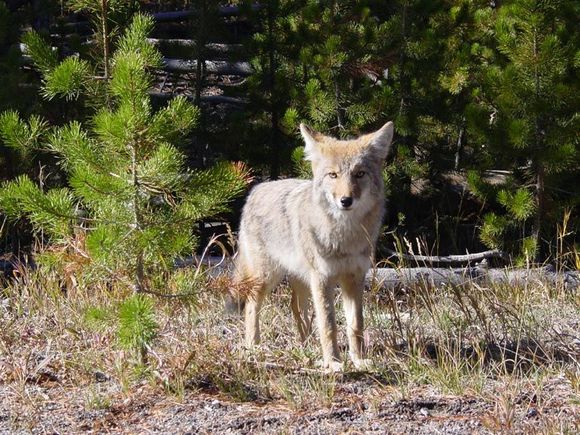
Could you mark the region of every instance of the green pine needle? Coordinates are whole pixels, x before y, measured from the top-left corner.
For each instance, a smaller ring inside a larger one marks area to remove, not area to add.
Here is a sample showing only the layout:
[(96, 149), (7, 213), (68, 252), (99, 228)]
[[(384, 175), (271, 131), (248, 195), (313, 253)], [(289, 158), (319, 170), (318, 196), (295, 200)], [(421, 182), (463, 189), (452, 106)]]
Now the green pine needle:
[(84, 85), (91, 77), (91, 71), (89, 63), (87, 61), (71, 56), (62, 61), (62, 62), (44, 75), (43, 95), (49, 100), (58, 96), (64, 98), (68, 101), (75, 100), (79, 97), (84, 89)]
[(42, 73), (46, 74), (53, 70), (58, 64), (57, 54), (47, 42), (35, 31), (31, 31), (23, 34), (22, 41), (26, 47), (26, 53), (31, 57), (34, 64)]
[(159, 327), (155, 319), (155, 314), (153, 302), (151, 298), (140, 294), (129, 296), (120, 306), (118, 316), (119, 325), (118, 330), (118, 337), (120, 345), (126, 349), (140, 352), (150, 346), (157, 335)]
[(147, 37), (154, 28), (154, 22), (153, 17), (139, 13), (134, 16), (132, 21), (120, 40), (118, 46), (115, 57), (117, 61), (126, 56), (134, 56), (136, 53), (140, 58), (143, 65), (149, 67), (159, 67), (161, 63), (161, 56), (158, 50), (151, 44), (147, 41)]
[(38, 146), (38, 143), (41, 138), (48, 130), (48, 124), (38, 116), (33, 115), (29, 118), (28, 123), (22, 120), (16, 111), (10, 110), (0, 114), (0, 138), (10, 147), (24, 154), (29, 152)]

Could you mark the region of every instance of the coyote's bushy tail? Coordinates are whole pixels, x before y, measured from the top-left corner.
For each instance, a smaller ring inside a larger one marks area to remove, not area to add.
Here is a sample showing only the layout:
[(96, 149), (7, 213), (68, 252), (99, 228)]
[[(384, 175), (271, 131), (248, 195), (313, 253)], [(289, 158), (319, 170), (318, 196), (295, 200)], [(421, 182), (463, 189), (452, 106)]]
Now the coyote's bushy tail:
[(254, 286), (252, 281), (246, 278), (247, 274), (242, 264), (239, 251), (234, 260), (231, 278), (228, 288), (227, 294), (225, 298), (225, 309), (226, 313), (234, 315), (234, 314), (241, 315), (243, 314), (248, 297), (251, 293)]

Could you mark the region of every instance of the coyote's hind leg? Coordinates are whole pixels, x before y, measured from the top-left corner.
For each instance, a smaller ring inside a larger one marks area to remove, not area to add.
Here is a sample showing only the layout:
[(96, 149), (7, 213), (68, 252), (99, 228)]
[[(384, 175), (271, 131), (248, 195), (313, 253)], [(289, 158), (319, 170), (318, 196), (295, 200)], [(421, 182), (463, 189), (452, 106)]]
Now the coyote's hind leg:
[(280, 281), (281, 277), (277, 274), (266, 277), (251, 279), (252, 285), (250, 292), (248, 295), (245, 306), (245, 336), (246, 346), (251, 347), (260, 343), (260, 331), (259, 316), (264, 300), (267, 295)]
[(299, 334), (302, 342), (304, 342), (312, 334), (312, 320), (309, 313), (310, 303), (310, 292), (308, 286), (299, 279), (297, 278), (289, 278), (289, 282), (292, 292), (292, 296), (291, 307)]

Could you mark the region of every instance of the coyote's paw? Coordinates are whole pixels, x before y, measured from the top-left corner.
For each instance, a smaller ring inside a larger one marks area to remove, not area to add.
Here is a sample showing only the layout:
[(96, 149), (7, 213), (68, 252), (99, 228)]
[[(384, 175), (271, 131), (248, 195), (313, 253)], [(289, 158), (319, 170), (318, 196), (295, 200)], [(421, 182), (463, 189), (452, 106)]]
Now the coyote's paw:
[(360, 358), (362, 359), (357, 359), (353, 360), (353, 363), (356, 370), (361, 371), (369, 371), (372, 369), (373, 365), (373, 361), (370, 359), (364, 359)]
[(344, 370), (343, 363), (340, 361), (334, 360), (329, 362), (321, 361), (323, 360), (319, 361), (317, 365), (322, 367), (323, 371), (326, 373), (336, 373), (341, 372)]
[(324, 365), (326, 373), (333, 373), (342, 372), (343, 370), (343, 363), (339, 361), (331, 361), (331, 362)]

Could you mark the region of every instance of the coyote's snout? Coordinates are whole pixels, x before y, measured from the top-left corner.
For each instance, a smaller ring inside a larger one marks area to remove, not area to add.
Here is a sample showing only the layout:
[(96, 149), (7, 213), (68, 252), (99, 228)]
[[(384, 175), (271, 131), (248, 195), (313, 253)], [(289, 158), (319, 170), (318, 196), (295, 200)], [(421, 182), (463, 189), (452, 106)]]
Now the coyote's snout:
[(341, 368), (337, 342), (333, 292), (337, 283), (341, 287), (346, 318), (350, 357), (357, 368), (363, 366), (363, 292), (365, 275), (370, 266), (384, 211), (383, 183), (381, 169), (393, 138), (393, 124), (389, 122), (376, 132), (351, 140), (338, 140), (323, 135), (302, 124), (300, 129), (305, 142), (305, 155), (312, 165), (313, 180), (292, 179), (263, 183), (255, 187), (249, 196), (243, 210), (239, 235), (239, 251), (236, 261), (236, 280), (240, 283), (252, 283), (245, 306), (246, 343), (250, 346), (259, 343), (259, 313), (265, 296), (286, 274), (292, 289), (292, 309), (301, 338), (305, 339), (312, 333), (308, 313), (312, 300), (325, 367), (336, 370)]

